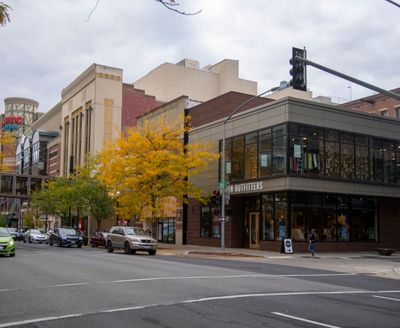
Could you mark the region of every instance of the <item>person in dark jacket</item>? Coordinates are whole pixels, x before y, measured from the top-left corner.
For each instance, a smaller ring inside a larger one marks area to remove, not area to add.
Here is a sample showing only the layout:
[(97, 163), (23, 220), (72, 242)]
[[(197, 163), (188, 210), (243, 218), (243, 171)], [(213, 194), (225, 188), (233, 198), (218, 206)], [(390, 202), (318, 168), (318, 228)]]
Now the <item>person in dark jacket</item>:
[(312, 254), (313, 258), (315, 255), (316, 237), (315, 229), (312, 229), (308, 236), (308, 241), (309, 245), (308, 246), (308, 251)]

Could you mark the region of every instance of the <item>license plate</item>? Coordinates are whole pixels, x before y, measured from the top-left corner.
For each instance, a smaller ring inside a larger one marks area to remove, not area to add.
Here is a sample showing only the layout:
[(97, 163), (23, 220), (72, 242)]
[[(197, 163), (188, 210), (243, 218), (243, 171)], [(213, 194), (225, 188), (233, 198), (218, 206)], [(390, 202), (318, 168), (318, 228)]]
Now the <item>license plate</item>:
[(75, 241), (71, 241), (71, 244), (75, 244)]

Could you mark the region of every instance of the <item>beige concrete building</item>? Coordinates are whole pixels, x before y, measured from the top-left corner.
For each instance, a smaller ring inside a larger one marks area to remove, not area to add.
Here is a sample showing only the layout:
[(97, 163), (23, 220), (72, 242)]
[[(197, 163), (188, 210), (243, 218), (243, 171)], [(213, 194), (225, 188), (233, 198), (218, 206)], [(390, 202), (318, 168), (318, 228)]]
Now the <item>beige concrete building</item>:
[(234, 91), (246, 93), (253, 95), (257, 95), (257, 82), (247, 80), (239, 78), (239, 60), (225, 59), (216, 64), (207, 66), (200, 69), (198, 60), (185, 59), (175, 64), (165, 63), (157, 67), (141, 78), (133, 83), (136, 88), (145, 90), (147, 94), (154, 95), (158, 101), (168, 102), (183, 95), (187, 96), (191, 99), (199, 101), (206, 101), (230, 91)]
[(122, 84), (122, 69), (97, 64), (93, 64), (65, 88), (62, 91), (62, 138), (61, 147), (62, 151), (61, 158), (61, 171), (63, 175), (66, 175), (79, 165), (83, 164), (86, 155), (100, 151), (103, 147), (104, 143), (116, 138), (121, 128)]

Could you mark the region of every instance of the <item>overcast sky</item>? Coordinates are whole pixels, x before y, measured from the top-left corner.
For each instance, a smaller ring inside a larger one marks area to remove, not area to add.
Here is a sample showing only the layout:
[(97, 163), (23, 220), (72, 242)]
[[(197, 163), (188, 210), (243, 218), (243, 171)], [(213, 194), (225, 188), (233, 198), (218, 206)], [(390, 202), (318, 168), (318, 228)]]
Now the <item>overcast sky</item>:
[[(308, 59), (386, 89), (400, 88), (400, 71), (399, 67), (400, 49), (400, 8), (384, 0), (178, 0), (181, 10), (189, 12), (202, 9), (201, 13), (195, 16), (182, 16), (166, 9), (154, 0), (101, 0), (88, 21), (88, 17), (98, 0), (1, 0), (12, 7), (10, 23), (0, 29), (1, 50), (0, 69), (0, 112), (4, 112), (4, 97), (25, 97), (35, 99), (40, 103), (39, 111), (46, 112), (61, 99), (61, 90), (93, 63), (102, 64), (122, 68), (124, 72), (124, 82), (132, 83), (163, 62), (175, 63), (184, 58), (198, 59), (201, 67), (229, 58), (239, 60), (239, 72), (241, 78), (257, 81), (260, 93), (289, 79), (289, 61), (292, 46), (307, 49)], [(314, 96), (324, 95), (343, 102), (351, 96), (353, 100), (375, 92), (310, 67), (308, 71), (308, 88), (313, 91)]]

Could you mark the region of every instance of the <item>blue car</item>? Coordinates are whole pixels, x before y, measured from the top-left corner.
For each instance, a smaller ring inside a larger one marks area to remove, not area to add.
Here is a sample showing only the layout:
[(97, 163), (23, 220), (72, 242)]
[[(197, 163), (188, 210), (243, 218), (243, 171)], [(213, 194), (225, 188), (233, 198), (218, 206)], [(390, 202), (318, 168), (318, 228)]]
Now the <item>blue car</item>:
[(49, 245), (52, 246), (55, 244), (59, 246), (60, 247), (65, 246), (70, 247), (75, 246), (79, 248), (81, 248), (83, 243), (83, 239), (81, 236), (74, 228), (70, 227), (59, 227), (61, 228), (56, 228), (50, 233), (49, 240)]

